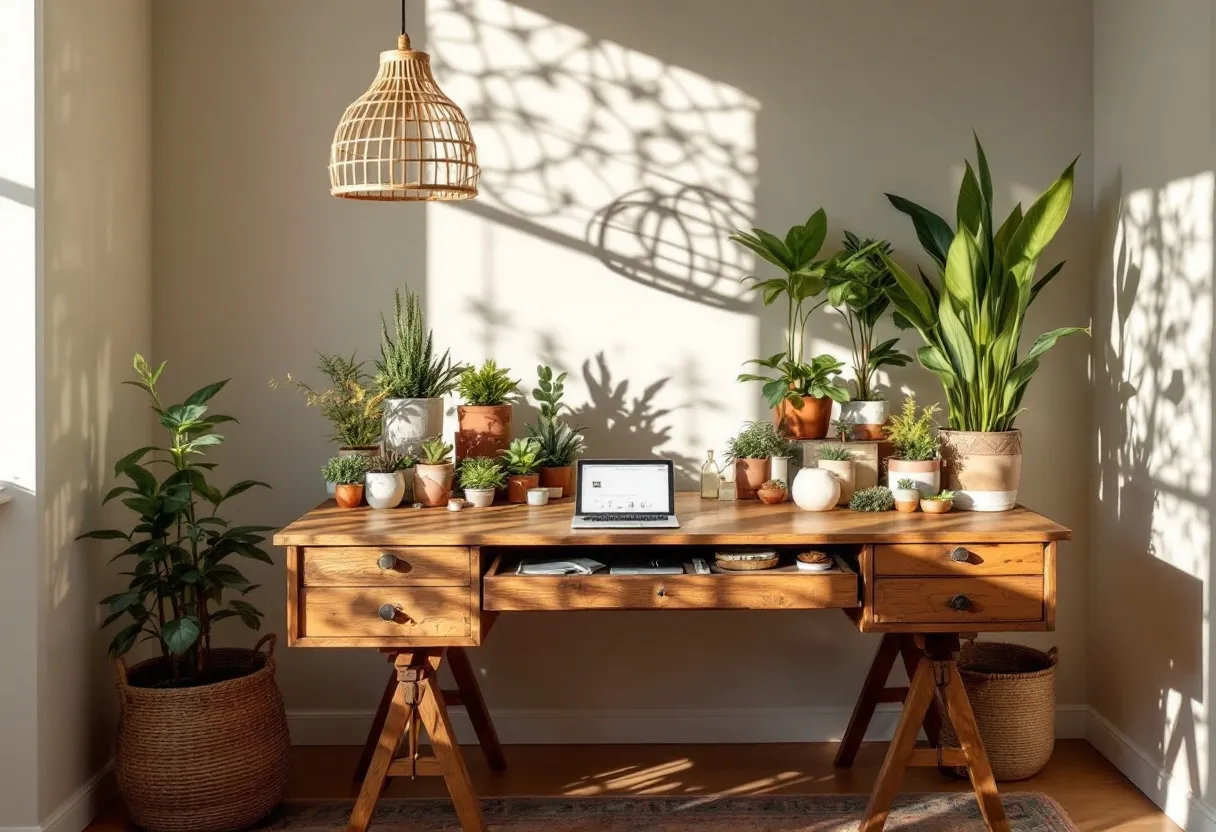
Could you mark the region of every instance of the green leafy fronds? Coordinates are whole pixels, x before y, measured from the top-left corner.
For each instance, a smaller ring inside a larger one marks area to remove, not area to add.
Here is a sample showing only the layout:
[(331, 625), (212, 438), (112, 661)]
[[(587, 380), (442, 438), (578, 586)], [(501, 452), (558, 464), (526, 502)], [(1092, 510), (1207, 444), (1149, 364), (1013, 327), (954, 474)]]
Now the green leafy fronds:
[(340, 485), (360, 484), (364, 482), (365, 476), (369, 471), (371, 466), (371, 460), (367, 457), (360, 454), (350, 454), (331, 457), (320, 470), (325, 481)]
[(389, 451), (369, 459), (368, 473), (385, 474), (402, 472), (415, 466), (417, 461), (413, 456), (399, 454)]
[(467, 405), (478, 406), (494, 406), (507, 404), (518, 396), (520, 380), (511, 380), (508, 369), (498, 367), (494, 360), (486, 360), (480, 369), (466, 368), (458, 379), (457, 390)]
[(571, 465), (583, 452), (584, 448), (583, 436), (564, 422), (560, 421), (542, 420), (539, 423), (528, 425), (529, 436), (537, 440), (541, 451), (542, 465), (553, 467), (563, 467)]
[(741, 431), (727, 442), (727, 456), (728, 460), (769, 458), (775, 456), (785, 456), (790, 454), (791, 446), (771, 422), (747, 422)]
[(537, 368), (538, 380), (537, 387), (533, 389), (532, 394), (538, 403), (541, 421), (553, 421), (557, 419), (564, 405), (561, 401), (564, 393), (564, 384), (567, 374), (563, 372), (555, 377), (552, 368), (540, 364)]
[(460, 461), (459, 482), (462, 489), (480, 489), (493, 488), (500, 489), (506, 487), (506, 475), (501, 461), (492, 457), (471, 457)]
[(283, 380), (271, 379), (269, 383), (272, 388), (291, 385), (304, 395), (307, 406), (318, 408), (324, 417), (330, 421), (334, 430), (333, 439), (343, 446), (355, 448), (376, 445), (381, 433), (383, 400), (388, 396), (387, 390), (373, 393), (370, 388), (371, 377), (363, 370), (365, 362), (356, 362), (354, 353), (349, 357), (318, 353), (317, 369), (329, 380), (326, 389), (318, 390), (288, 373)]
[(499, 452), (505, 462), (508, 472), (513, 475), (528, 475), (536, 472), (544, 462), (541, 452), (540, 444), (535, 438), (517, 438), (511, 441), (509, 447)]
[(894, 447), (894, 457), (903, 460), (930, 460), (938, 457), (938, 444), (936, 416), (939, 410), (936, 404), (928, 406), (918, 411), (915, 396), (910, 396), (905, 399), (900, 413), (891, 416), (884, 430), (888, 439)]
[(751, 373), (742, 373), (737, 376), (738, 381), (756, 381), (762, 383), (762, 395), (770, 407), (778, 407), (783, 400), (788, 400), (796, 407), (801, 407), (803, 397), (830, 398), (834, 401), (843, 402), (848, 400), (848, 391), (838, 380), (838, 375), (844, 364), (829, 354), (818, 355), (808, 363), (790, 361), (784, 353), (778, 353), (766, 359), (753, 359), (745, 363), (774, 371), (774, 376)]

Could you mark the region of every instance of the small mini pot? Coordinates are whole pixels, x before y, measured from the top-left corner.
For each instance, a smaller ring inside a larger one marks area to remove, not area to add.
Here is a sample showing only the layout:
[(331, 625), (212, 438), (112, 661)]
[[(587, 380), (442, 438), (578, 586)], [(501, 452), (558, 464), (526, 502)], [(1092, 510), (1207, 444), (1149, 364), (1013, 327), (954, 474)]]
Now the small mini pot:
[(940, 500), (922, 499), (920, 502), (920, 507), (923, 512), (930, 514), (940, 514), (949, 512), (953, 506), (953, 500)]
[(548, 486), (547, 488), (550, 500), (560, 499), (563, 495), (563, 487), (559, 486)]
[(892, 495), (895, 501), (897, 511), (907, 513), (911, 513), (916, 512), (920, 504), (922, 498), (920, 492), (916, 488), (906, 489), (901, 489), (897, 488), (892, 490)]
[(527, 489), (526, 496), (526, 501), (529, 506), (543, 506), (547, 504), (549, 500), (549, 488), (535, 487)]
[(788, 493), (786, 488), (761, 488), (757, 491), (757, 495), (760, 501), (766, 504), (777, 504), (785, 501)]
[(363, 503), (364, 489), (363, 483), (356, 483), (354, 484), (337, 484), (335, 487), (335, 499), (339, 508), (352, 509), (359, 507)]
[(494, 487), (488, 488), (466, 488), (463, 492), (466, 500), (470, 506), (477, 508), (489, 507), (493, 504), (496, 491)]
[(522, 504), (527, 502), (527, 493), (529, 489), (538, 488), (539, 475), (534, 473), (525, 475), (518, 475), (514, 474), (508, 475), (507, 493), (508, 501), (512, 503)]

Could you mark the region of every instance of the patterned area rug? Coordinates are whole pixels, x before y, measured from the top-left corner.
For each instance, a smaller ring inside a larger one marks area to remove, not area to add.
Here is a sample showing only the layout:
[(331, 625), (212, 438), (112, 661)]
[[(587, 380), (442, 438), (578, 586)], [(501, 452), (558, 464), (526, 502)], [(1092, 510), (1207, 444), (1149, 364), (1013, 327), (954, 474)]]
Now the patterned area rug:
[[(657, 798), (513, 798), (481, 800), (486, 821), (494, 832), (778, 832), (853, 832), (868, 800), (864, 795)], [(976, 802), (969, 792), (901, 796), (885, 829), (924, 832), (981, 832), (985, 828)], [(370, 832), (459, 832), (460, 827), (447, 800), (411, 800), (392, 799), (380, 801)], [(257, 828), (266, 832), (330, 832), (343, 829), (351, 806), (350, 802), (288, 803)], [(1046, 795), (1028, 792), (1004, 794), (1004, 804), (1013, 832), (1078, 832), (1057, 803)]]

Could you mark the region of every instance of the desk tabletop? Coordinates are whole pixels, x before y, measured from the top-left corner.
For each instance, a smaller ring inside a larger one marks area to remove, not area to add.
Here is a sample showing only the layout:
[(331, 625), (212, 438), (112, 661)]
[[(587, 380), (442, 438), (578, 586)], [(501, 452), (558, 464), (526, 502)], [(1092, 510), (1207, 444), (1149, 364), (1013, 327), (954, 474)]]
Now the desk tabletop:
[(500, 505), (452, 512), (442, 508), (414, 509), (407, 506), (392, 510), (340, 509), (329, 500), (277, 532), (273, 542), (280, 546), (436, 545), (440, 546), (651, 545), (750, 545), (937, 542), (954, 543), (1011, 542), (1043, 542), (1070, 539), (1071, 530), (1021, 506), (1006, 512), (952, 512), (942, 515), (897, 512), (865, 513), (841, 509), (825, 512), (804, 512), (791, 502), (768, 506), (755, 500), (728, 502), (701, 499), (696, 491), (676, 494), (676, 512), (682, 526), (678, 529), (570, 529), (574, 499), (557, 500), (546, 506)]

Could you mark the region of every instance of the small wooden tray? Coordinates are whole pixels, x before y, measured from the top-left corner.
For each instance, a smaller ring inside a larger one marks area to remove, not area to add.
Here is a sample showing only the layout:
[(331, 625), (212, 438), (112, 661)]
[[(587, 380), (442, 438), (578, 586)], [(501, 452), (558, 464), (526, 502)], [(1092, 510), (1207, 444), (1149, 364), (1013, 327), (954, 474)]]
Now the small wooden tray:
[(780, 564), (780, 555), (775, 555), (764, 559), (724, 560), (715, 558), (714, 566), (726, 571), (754, 571), (772, 569)]

